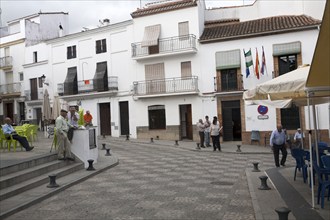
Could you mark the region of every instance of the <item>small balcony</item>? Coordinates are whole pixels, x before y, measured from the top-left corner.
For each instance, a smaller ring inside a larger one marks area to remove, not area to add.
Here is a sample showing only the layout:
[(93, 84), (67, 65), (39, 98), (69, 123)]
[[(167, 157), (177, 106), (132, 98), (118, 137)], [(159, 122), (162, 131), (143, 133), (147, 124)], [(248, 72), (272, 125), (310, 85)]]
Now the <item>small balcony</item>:
[(21, 89), (22, 85), (19, 81), (18, 83), (13, 83), (0, 85), (0, 95), (4, 97), (20, 97), (21, 95)]
[(8, 56), (4, 57), (1, 57), (0, 60), (0, 69), (12, 69), (12, 56)]
[(236, 92), (238, 91), (243, 92), (243, 88), (242, 77), (237, 77), (235, 76), (233, 77), (229, 75), (221, 75), (223, 76), (218, 76), (214, 77), (214, 91), (217, 93)]
[(31, 92), (31, 90), (26, 90), (24, 91), (25, 99), (26, 101), (30, 101), (43, 100), (44, 96), (43, 98), (43, 90), (44, 89), (40, 88), (38, 89), (34, 92)]
[(180, 36), (167, 38), (163, 38), (159, 39), (158, 44), (158, 45), (146, 47), (142, 47), (142, 42), (134, 43), (133, 42), (131, 46), (132, 48), (132, 58), (136, 60), (149, 58), (153, 57), (166, 56), (177, 54), (191, 53), (195, 53), (197, 52), (196, 43), (196, 36), (194, 35), (187, 35), (183, 36)]
[(136, 96), (141, 97), (164, 96), (199, 93), (198, 86), (198, 76), (192, 76), (190, 77), (181, 77), (161, 79), (154, 80), (140, 81), (133, 82), (133, 95)]
[[(74, 95), (85, 94), (94, 94), (99, 92), (97, 91), (96, 90), (96, 84), (94, 84), (94, 80), (92, 79), (88, 79), (90, 80), (85, 80), (77, 81), (77, 88), (76, 92), (75, 90), (66, 91), (65, 88), (64, 83), (61, 83), (57, 84), (57, 91), (60, 96)], [(114, 76), (110, 76), (112, 77), (108, 77), (108, 87), (104, 89), (106, 90), (104, 92), (110, 93), (114, 93), (118, 92), (118, 77)]]

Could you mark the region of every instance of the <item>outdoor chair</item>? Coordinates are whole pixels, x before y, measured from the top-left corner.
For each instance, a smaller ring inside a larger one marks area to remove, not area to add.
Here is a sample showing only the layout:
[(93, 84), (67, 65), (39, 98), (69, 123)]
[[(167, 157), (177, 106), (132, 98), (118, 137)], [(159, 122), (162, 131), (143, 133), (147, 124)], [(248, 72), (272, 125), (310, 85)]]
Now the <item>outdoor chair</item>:
[(258, 143), (259, 146), (260, 144), (260, 135), (259, 130), (252, 130), (251, 135), (251, 146), (253, 141), (259, 142)]
[(39, 140), (38, 139), (38, 126), (36, 125), (31, 125), (32, 129), (32, 135), (33, 141)]
[(305, 163), (304, 159), (305, 153), (302, 149), (292, 149), (291, 151), (291, 155), (295, 158), (296, 162), (295, 172), (294, 173), (294, 182), (296, 179), (297, 170), (302, 170), (303, 179), (304, 183), (306, 183), (307, 177), (307, 168), (308, 168), (306, 164)]
[(322, 157), (321, 155), (321, 160), (323, 164), (324, 168), (330, 170), (330, 156), (328, 155), (323, 155)]
[(320, 199), (321, 201), (321, 208), (324, 208), (324, 197), (326, 193), (326, 189), (328, 189), (328, 200), (329, 202), (330, 192), (330, 180), (327, 178), (330, 174), (330, 169), (328, 169), (320, 168), (314, 160), (313, 164), (314, 170), (317, 174), (318, 178), (318, 193), (317, 198), (318, 196), (317, 203), (320, 204)]
[[(13, 139), (11, 135), (7, 136), (10, 138), (7, 138), (7, 137), (3, 132), (1, 128), (0, 133), (0, 137), (1, 149), (2, 147), (5, 151), (5, 146), (9, 152), (13, 143), (13, 149), (15, 153), (16, 151), (17, 143), (18, 143), (17, 141)], [(22, 151), (22, 147), (21, 145), (21, 149)], [(3, 145), (4, 143), (4, 147)]]

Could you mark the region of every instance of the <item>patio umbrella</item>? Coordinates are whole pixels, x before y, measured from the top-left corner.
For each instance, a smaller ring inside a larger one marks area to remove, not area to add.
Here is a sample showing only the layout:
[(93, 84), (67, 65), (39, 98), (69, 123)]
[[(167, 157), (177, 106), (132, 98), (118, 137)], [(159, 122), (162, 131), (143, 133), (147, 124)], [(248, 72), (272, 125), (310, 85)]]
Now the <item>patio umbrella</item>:
[(55, 119), (60, 115), (61, 107), (60, 103), (59, 98), (58, 96), (54, 96), (53, 104), (52, 115), (53, 119)]

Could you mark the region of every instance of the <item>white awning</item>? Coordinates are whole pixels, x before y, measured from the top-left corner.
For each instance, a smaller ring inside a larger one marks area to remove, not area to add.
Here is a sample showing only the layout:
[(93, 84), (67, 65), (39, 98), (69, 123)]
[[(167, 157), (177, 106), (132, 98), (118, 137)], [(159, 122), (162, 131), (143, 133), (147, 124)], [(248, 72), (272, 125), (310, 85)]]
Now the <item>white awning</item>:
[(160, 35), (160, 31), (161, 25), (159, 24), (157, 25), (149, 26), (145, 27), (144, 35), (143, 40), (141, 45), (142, 47), (146, 47), (158, 45), (158, 40)]

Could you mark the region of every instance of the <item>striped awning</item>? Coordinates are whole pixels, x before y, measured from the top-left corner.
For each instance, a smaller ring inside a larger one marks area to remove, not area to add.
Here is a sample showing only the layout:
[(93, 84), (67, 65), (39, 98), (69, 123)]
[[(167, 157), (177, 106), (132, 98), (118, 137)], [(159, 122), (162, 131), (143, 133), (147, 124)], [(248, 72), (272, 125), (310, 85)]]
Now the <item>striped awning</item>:
[(145, 27), (144, 35), (143, 40), (141, 44), (142, 47), (146, 47), (158, 45), (158, 40), (160, 35), (160, 31), (161, 25), (159, 24), (157, 25), (149, 26)]

